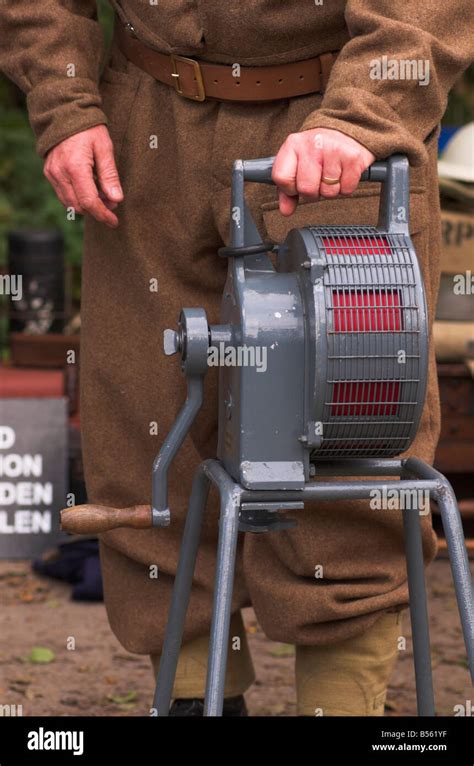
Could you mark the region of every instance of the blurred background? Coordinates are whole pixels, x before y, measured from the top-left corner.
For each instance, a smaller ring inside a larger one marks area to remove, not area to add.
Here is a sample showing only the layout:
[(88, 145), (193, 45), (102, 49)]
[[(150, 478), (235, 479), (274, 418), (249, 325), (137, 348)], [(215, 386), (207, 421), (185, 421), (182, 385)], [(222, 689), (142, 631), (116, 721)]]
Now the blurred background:
[[(0, 266), (6, 267), (7, 257), (7, 231), (23, 228), (54, 228), (61, 232), (64, 238), (65, 252), (67, 262), (73, 276), (71, 288), (73, 300), (76, 306), (80, 296), (80, 270), (82, 239), (82, 220), (79, 215), (74, 225), (66, 221), (63, 207), (58, 201), (42, 172), (43, 161), (36, 153), (31, 129), (29, 125), (24, 94), (9, 80), (0, 73)], [(98, 0), (99, 13), (107, 44), (111, 37), (113, 22), (113, 12), (106, 0)], [(4, 328), (2, 338), (5, 343)]]
[[(86, 502), (81, 455), (79, 406), (81, 257), (83, 226), (81, 215), (70, 221), (43, 175), (43, 160), (37, 157), (22, 92), (0, 74), (0, 279), (19, 274), (23, 276), (23, 299), (13, 299), (15, 284), (4, 281), (0, 296), (0, 449), (0, 542), (0, 604), (16, 608), (2, 616), (5, 637), (11, 636), (10, 649), (0, 655), (0, 692), (8, 693), (16, 704), (30, 704), (38, 714), (67, 714), (68, 709), (80, 714), (142, 714), (151, 693), (151, 676), (143, 658), (136, 659), (134, 686), (130, 688), (130, 659), (109, 631), (103, 609), (97, 540), (65, 537), (58, 529), (57, 512), (66, 496), (70, 505)], [(435, 466), (452, 481), (460, 503), (470, 555), (474, 556), (474, 263), (474, 66), (454, 86), (443, 120), (439, 146), (443, 241), (442, 278), (435, 329), (443, 424)], [(430, 582), (433, 613), (438, 632), (434, 647), (434, 663), (443, 691), (441, 711), (452, 715), (451, 693), (459, 696), (465, 677), (465, 661), (459, 659), (459, 625), (451, 624), (454, 602), (440, 521), (435, 511), (434, 524), (440, 536), (440, 552)], [(247, 609), (246, 623), (253, 650), (262, 659), (263, 697), (257, 684), (249, 696), (251, 714), (288, 715), (294, 710), (291, 671), (292, 646), (270, 644), (261, 633), (252, 611)], [(397, 715), (415, 710), (410, 652), (392, 684), (388, 705), (388, 714)], [(66, 664), (72, 660), (62, 657), (60, 630), (70, 619), (90, 654), (73, 660), (74, 692), (61, 692)], [(99, 0), (98, 7), (107, 42), (111, 38), (113, 14), (105, 0)], [(47, 682), (41, 676), (42, 664), (56, 663)], [(18, 662), (28, 663), (27, 671), (17, 669)], [(31, 510), (12, 511), (15, 504)], [(101, 647), (93, 638), (100, 635)], [(104, 683), (111, 693), (103, 694)]]

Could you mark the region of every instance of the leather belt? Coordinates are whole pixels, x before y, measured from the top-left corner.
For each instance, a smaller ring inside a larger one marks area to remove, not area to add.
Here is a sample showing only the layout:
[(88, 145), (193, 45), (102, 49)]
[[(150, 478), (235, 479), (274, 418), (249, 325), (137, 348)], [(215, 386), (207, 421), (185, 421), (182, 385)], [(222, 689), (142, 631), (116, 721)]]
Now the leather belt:
[(121, 51), (132, 63), (160, 81), (173, 87), (181, 96), (198, 101), (203, 101), (207, 98), (229, 101), (266, 101), (282, 99), (314, 93), (323, 92), (328, 80), (331, 69), (338, 52), (324, 54), (301, 61), (268, 66), (256, 66), (222, 65), (174, 54), (164, 54), (149, 47), (138, 39), (131, 24), (124, 25), (118, 21), (115, 26), (115, 38)]

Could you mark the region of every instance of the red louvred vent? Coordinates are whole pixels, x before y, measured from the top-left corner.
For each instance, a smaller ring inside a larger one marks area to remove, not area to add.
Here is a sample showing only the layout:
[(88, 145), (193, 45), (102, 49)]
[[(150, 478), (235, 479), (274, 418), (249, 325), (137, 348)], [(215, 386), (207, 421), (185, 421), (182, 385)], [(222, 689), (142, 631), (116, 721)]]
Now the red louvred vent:
[[(333, 291), (334, 321), (334, 333), (369, 332), (394, 332), (402, 330), (402, 310), (399, 293), (395, 291), (385, 291), (366, 290), (362, 291), (341, 292)], [(333, 398), (331, 409), (333, 416), (392, 416), (396, 414), (400, 393), (400, 383), (395, 381), (350, 381), (348, 382), (335, 382), (333, 389)]]
[[(414, 251), (408, 237), (371, 226), (344, 226), (310, 227), (322, 279), (316, 283), (324, 289), (313, 291), (316, 311), (316, 346), (312, 420), (324, 426), (323, 439), (312, 450), (313, 459), (336, 459), (349, 456), (355, 457), (394, 456), (404, 451), (411, 442), (419, 420), (426, 375), (427, 345), (427, 324), (423, 306), (422, 285)], [(319, 356), (326, 359), (319, 365)]]
[(349, 382), (336, 382), (333, 386), (333, 400), (331, 404), (331, 412), (333, 416), (340, 417), (348, 416), (379, 417), (392, 417), (396, 415), (400, 394), (400, 381), (351, 381)]
[[(402, 307), (398, 290), (368, 288), (355, 290), (342, 288), (332, 290), (333, 308), (333, 333), (370, 333), (399, 332), (403, 330), (403, 320)], [(333, 384), (332, 415), (338, 417), (392, 417), (396, 415), (401, 391), (400, 381), (340, 381)], [(328, 255), (347, 256), (391, 255), (392, 251), (389, 244), (385, 238), (360, 237), (356, 239), (336, 237), (332, 239), (326, 238), (322, 242)]]
[(375, 255), (392, 255), (392, 250), (389, 243), (385, 237), (374, 237), (362, 236), (352, 237), (349, 235), (346, 237), (322, 237), (321, 242), (325, 249), (327, 255), (331, 256), (342, 255), (354, 256), (355, 255), (364, 255), (368, 256)]
[(370, 289), (344, 292), (333, 290), (334, 323), (334, 332), (338, 333), (343, 332), (395, 332), (403, 330), (402, 315), (402, 309), (398, 291), (384, 291)]

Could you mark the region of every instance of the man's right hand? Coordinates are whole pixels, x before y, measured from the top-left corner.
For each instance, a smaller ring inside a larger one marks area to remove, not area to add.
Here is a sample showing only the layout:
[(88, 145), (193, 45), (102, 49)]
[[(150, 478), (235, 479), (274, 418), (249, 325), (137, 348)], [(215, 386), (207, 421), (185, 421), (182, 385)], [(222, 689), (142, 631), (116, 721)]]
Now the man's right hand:
[(44, 174), (51, 184), (58, 198), (66, 208), (73, 208), (78, 214), (90, 214), (98, 221), (114, 228), (118, 226), (118, 218), (112, 211), (124, 198), (114, 158), (112, 142), (106, 125), (97, 125), (67, 138), (52, 148), (47, 154), (44, 166)]

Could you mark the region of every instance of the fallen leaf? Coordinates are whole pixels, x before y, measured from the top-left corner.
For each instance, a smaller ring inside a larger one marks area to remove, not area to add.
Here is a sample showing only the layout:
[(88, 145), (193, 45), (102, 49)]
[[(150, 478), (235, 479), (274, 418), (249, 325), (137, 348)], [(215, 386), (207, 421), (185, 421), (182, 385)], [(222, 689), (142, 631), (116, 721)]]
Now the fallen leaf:
[(13, 692), (18, 694), (25, 695), (26, 691), (25, 687), (21, 686), (18, 686), (14, 684), (10, 684), (9, 687), (9, 691)]
[(132, 702), (137, 699), (137, 692), (131, 691), (123, 695), (115, 694), (111, 694), (107, 695), (107, 699), (115, 703), (120, 705), (124, 705)]
[(28, 573), (26, 572), (7, 571), (1, 574), (0, 575), (0, 580), (5, 579), (7, 579), (11, 577), (26, 577)]
[(294, 656), (294, 646), (290, 644), (277, 644), (273, 649), (269, 650), (269, 655), (277, 657)]
[(433, 586), (431, 590), (432, 596), (437, 597), (443, 597), (450, 594), (451, 592), (451, 588), (440, 586)]
[(130, 662), (140, 662), (141, 660), (140, 656), (135, 656), (131, 654), (128, 654), (116, 653), (113, 655), (113, 659), (122, 660)]
[(61, 704), (72, 707), (76, 707), (80, 704), (76, 698), (61, 698), (60, 701)]
[(53, 651), (47, 648), (43, 647), (34, 647), (31, 651), (26, 658), (28, 662), (35, 664), (46, 664), (51, 662), (55, 659), (55, 655)]

